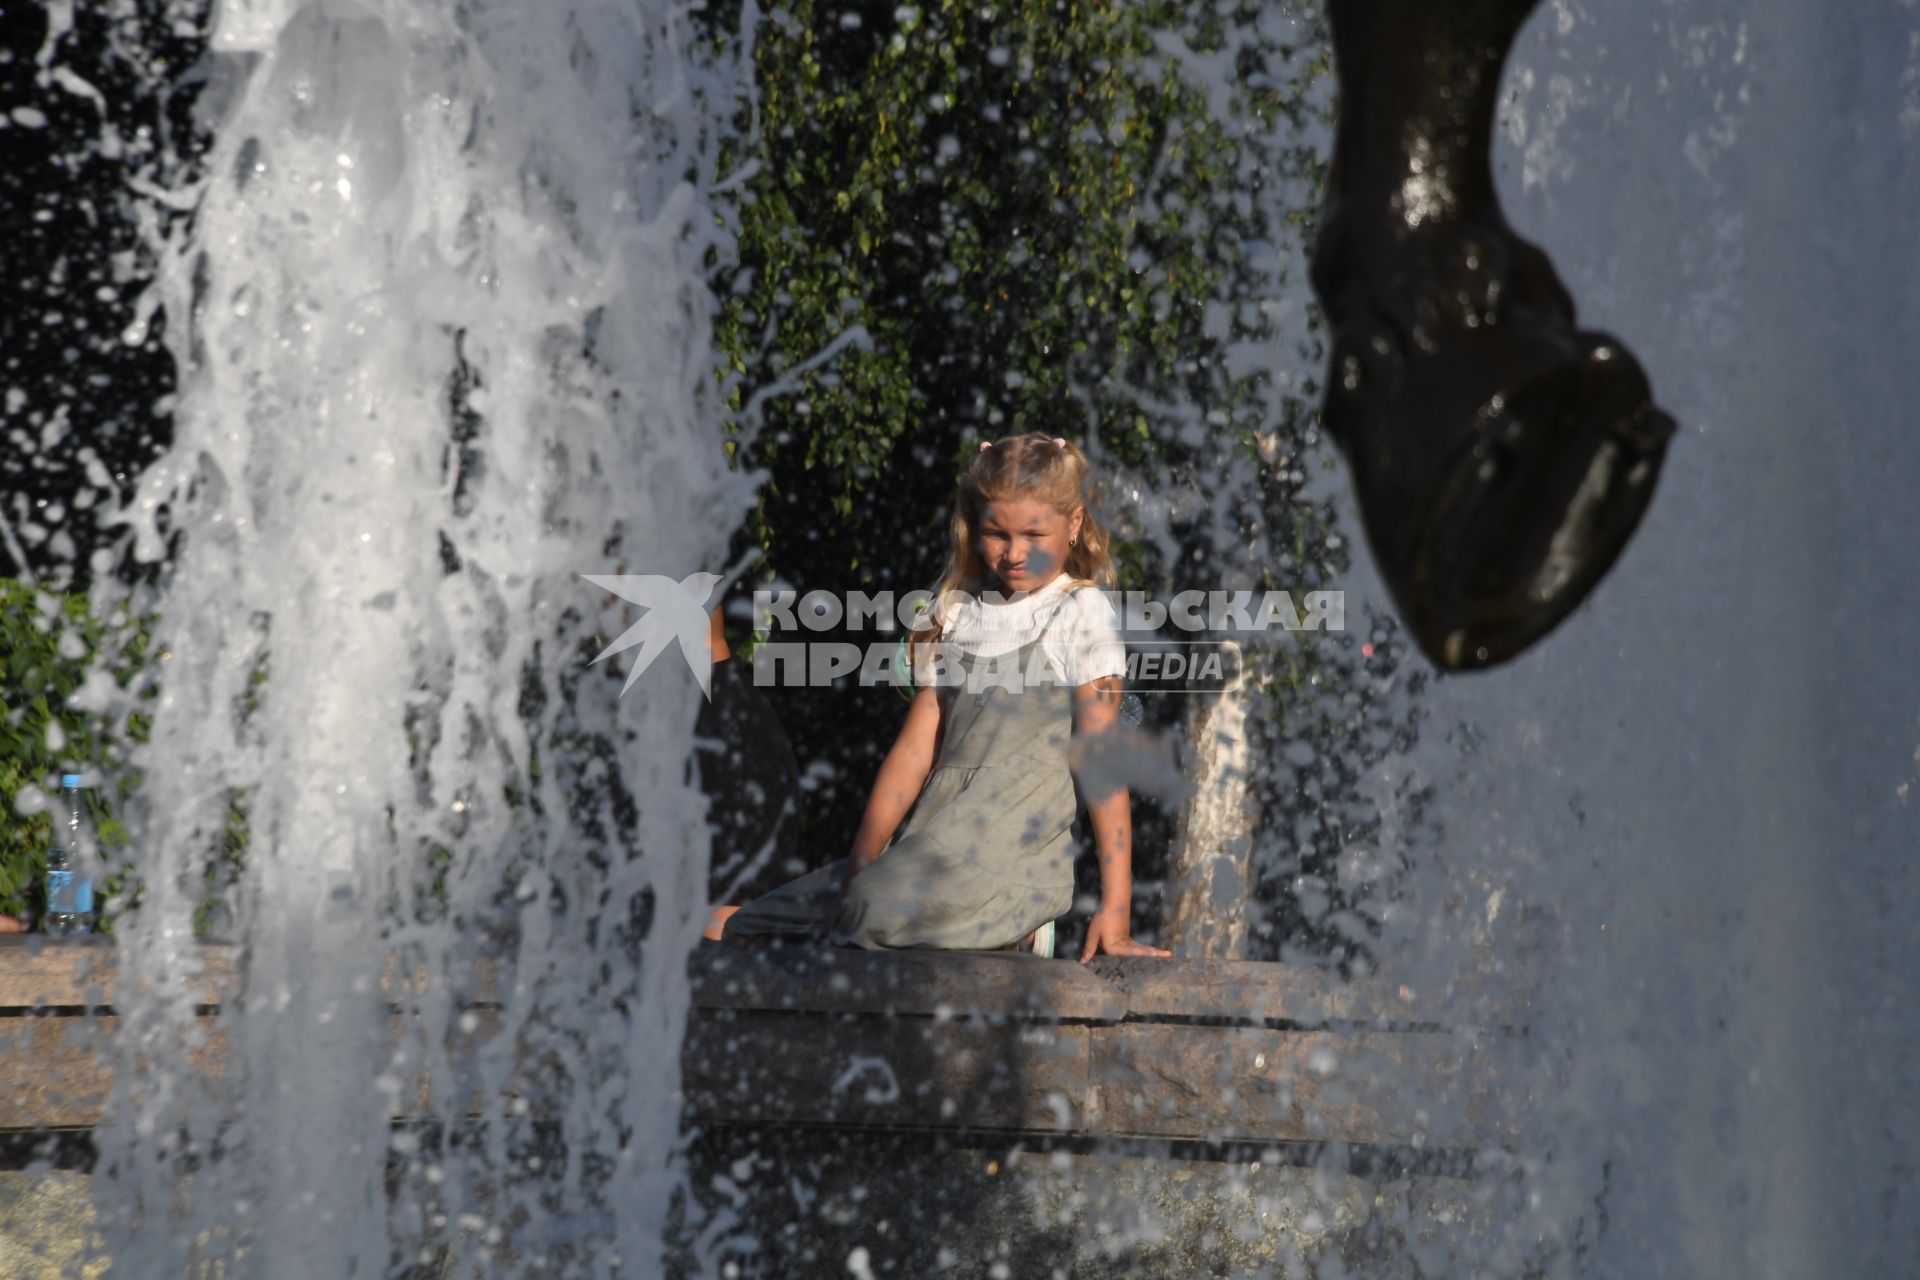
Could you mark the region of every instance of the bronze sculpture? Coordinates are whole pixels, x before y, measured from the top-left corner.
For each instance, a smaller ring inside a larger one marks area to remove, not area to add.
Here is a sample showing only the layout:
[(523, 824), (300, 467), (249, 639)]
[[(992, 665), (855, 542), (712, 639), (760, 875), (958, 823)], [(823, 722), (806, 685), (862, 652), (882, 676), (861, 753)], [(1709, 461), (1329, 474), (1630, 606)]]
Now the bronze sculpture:
[(1646, 376), (1631, 354), (1609, 335), (1576, 329), (1574, 304), (1545, 254), (1512, 231), (1498, 202), (1489, 161), (1493, 115), (1504, 59), (1536, 0), (1330, 0), (1329, 12), (1341, 93), (1334, 159), (1311, 275), (1334, 335), (1323, 420), (1350, 463), (1363, 525), (1402, 617), (1429, 658), (1447, 670), (1483, 668), (1513, 658), (1559, 624), (1592, 590), (1624, 548), (1650, 501), (1674, 422), (1654, 405)]

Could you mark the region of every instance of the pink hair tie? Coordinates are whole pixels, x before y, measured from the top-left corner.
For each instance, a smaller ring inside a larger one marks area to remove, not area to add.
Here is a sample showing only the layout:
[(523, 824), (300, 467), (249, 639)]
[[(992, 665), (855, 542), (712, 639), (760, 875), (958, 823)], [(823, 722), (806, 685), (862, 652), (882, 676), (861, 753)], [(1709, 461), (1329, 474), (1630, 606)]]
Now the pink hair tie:
[(1067, 444), (1066, 440), (1061, 437), (1055, 437), (1052, 442), (1056, 448), (1065, 449)]
[(979, 451), (983, 453), (988, 451), (994, 446), (992, 441), (982, 440), (979, 445)]

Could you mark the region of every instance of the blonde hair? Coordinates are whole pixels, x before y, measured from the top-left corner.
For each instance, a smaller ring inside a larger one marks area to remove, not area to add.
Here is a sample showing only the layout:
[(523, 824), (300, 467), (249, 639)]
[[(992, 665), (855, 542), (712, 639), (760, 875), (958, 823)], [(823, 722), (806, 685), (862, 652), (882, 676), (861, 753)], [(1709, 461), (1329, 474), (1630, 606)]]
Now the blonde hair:
[[(949, 558), (933, 595), (936, 604), (954, 592), (977, 596), (992, 577), (977, 547), (980, 518), (985, 506), (1010, 499), (1042, 502), (1068, 518), (1077, 510), (1083, 513), (1082, 523), (1063, 568), (1071, 589), (1109, 585), (1113, 576), (1109, 534), (1090, 508), (1091, 478), (1087, 455), (1072, 441), (1035, 432), (1011, 436), (983, 444), (958, 478), (950, 524)], [(911, 646), (936, 643), (946, 627), (942, 620), (914, 635)]]

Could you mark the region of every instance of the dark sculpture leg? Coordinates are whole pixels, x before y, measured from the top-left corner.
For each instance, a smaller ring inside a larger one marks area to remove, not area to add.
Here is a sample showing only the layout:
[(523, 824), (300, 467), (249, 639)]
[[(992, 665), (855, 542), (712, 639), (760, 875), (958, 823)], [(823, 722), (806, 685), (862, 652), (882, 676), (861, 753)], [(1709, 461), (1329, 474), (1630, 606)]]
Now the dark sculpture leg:
[(1365, 531), (1403, 618), (1428, 656), (1445, 669), (1492, 666), (1519, 654), (1563, 620), (1597, 584), (1625, 546), (1648, 505), (1674, 422), (1655, 406), (1640, 364), (1611, 336), (1576, 329), (1574, 304), (1544, 253), (1512, 232), (1497, 201), (1490, 166), (1491, 129), (1501, 72), (1509, 48), (1536, 0), (1329, 0), (1340, 89), (1340, 113), (1328, 199), (1314, 255), (1313, 282), (1334, 333), (1323, 420), (1350, 463)]

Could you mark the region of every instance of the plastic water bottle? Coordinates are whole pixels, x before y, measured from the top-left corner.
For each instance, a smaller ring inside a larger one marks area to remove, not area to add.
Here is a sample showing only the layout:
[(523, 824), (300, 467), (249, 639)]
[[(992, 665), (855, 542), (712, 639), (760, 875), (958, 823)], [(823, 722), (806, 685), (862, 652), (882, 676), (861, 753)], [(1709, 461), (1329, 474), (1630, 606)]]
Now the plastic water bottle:
[(93, 846), (90, 823), (85, 806), (85, 789), (79, 774), (61, 775), (61, 810), (55, 812), (53, 839), (48, 855), (44, 926), (47, 935), (69, 937), (90, 934), (94, 923), (92, 881), (81, 869), (91, 866)]

